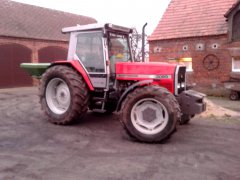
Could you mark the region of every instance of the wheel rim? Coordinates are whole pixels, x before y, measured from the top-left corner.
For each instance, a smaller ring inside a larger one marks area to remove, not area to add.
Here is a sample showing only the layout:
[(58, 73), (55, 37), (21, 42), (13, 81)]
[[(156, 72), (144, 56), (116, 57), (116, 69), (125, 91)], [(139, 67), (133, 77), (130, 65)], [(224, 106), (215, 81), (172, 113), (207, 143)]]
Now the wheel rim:
[(66, 82), (59, 78), (53, 78), (48, 84), (46, 90), (46, 101), (48, 106), (53, 113), (58, 114), (60, 115), (65, 113), (68, 109), (70, 105), (71, 98), (69, 89), (67, 84), (66, 83)]
[(155, 99), (151, 98), (146, 98), (137, 102), (133, 107), (131, 111), (131, 121), (134, 127), (141, 133), (151, 135), (156, 134), (163, 130), (166, 126), (169, 119), (168, 111), (164, 105)]

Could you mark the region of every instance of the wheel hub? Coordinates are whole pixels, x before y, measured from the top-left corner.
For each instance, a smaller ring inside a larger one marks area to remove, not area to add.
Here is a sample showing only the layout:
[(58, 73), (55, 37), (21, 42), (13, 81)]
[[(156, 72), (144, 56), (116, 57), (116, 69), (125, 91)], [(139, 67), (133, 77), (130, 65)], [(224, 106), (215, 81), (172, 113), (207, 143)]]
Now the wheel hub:
[(71, 98), (69, 89), (67, 84), (66, 83), (66, 82), (59, 78), (53, 78), (48, 84), (46, 90), (46, 101), (51, 111), (57, 114), (61, 114), (65, 113), (68, 109), (70, 105)]
[(67, 88), (65, 84), (61, 84), (57, 87), (56, 94), (56, 98), (59, 103), (59, 104), (63, 105), (67, 105), (70, 99), (69, 95), (69, 91), (68, 86)]
[(147, 98), (137, 102), (133, 107), (131, 113), (131, 120), (133, 124), (134, 127), (141, 132), (145, 134), (154, 134), (160, 132), (166, 126), (168, 119), (168, 114), (166, 109), (164, 105), (158, 101), (152, 98)]
[(142, 113), (142, 117), (144, 121), (150, 122), (154, 122), (152, 121), (156, 120), (157, 116), (156, 118), (156, 110), (149, 107), (146, 108), (146, 109), (141, 112)]

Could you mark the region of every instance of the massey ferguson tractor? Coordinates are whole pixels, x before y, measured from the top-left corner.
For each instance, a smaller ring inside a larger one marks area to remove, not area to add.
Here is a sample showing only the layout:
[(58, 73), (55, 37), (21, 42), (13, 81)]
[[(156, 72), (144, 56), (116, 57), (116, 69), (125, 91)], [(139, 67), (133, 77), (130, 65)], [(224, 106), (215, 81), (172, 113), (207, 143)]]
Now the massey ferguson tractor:
[(67, 60), (56, 61), (48, 64), (44, 63), (24, 63), (20, 65), (33, 76), (41, 78), (40, 83), (40, 100), (42, 109), (50, 122), (60, 125), (66, 125), (82, 119), (88, 111), (95, 111), (105, 113), (117, 112), (120, 120), (123, 126), (130, 136), (140, 141), (147, 142), (159, 142), (164, 140), (169, 137), (175, 131), (177, 123), (182, 124), (186, 124), (194, 115), (205, 111), (206, 107), (204, 100), (204, 94), (191, 90), (186, 90), (186, 67), (167, 63), (135, 62), (132, 54), (130, 41), (132, 29), (111, 24), (91, 24), (87, 25), (63, 28), (62, 33), (70, 33), (68, 56)]

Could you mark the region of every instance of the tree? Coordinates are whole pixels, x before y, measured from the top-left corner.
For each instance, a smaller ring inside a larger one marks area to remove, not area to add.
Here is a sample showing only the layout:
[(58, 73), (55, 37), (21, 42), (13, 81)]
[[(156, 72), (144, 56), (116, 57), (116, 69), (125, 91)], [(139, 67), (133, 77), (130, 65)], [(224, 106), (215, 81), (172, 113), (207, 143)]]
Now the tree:
[[(135, 61), (142, 61), (142, 34), (138, 33), (138, 32), (135, 27), (133, 30), (131, 41), (132, 48), (133, 54)], [(144, 46), (145, 54), (145, 61), (148, 61), (149, 57), (149, 45), (147, 39), (147, 35), (145, 35), (145, 42)]]

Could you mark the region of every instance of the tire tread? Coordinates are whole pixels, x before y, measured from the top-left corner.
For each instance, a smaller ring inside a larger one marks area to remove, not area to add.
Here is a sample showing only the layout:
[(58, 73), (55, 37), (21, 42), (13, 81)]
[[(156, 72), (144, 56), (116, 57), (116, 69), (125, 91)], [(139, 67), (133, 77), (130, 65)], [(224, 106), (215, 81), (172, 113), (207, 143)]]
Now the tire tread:
[[(88, 108), (89, 95), (89, 91), (88, 88), (81, 75), (76, 72), (75, 70), (70, 67), (62, 65), (57, 65), (50, 68), (44, 73), (40, 82), (39, 90), (40, 94), (39, 95), (42, 109), (50, 122), (55, 123), (53, 124), (64, 125), (71, 124), (75, 122), (80, 119), (82, 119), (87, 112)], [(67, 84), (68, 84), (70, 91), (72, 95), (71, 100), (72, 98), (71, 108), (70, 112), (66, 112), (63, 116), (59, 118), (55, 118), (50, 110), (47, 105), (45, 97), (45, 91), (48, 81), (49, 83), (49, 78), (56, 76), (61, 76), (65, 79)]]

